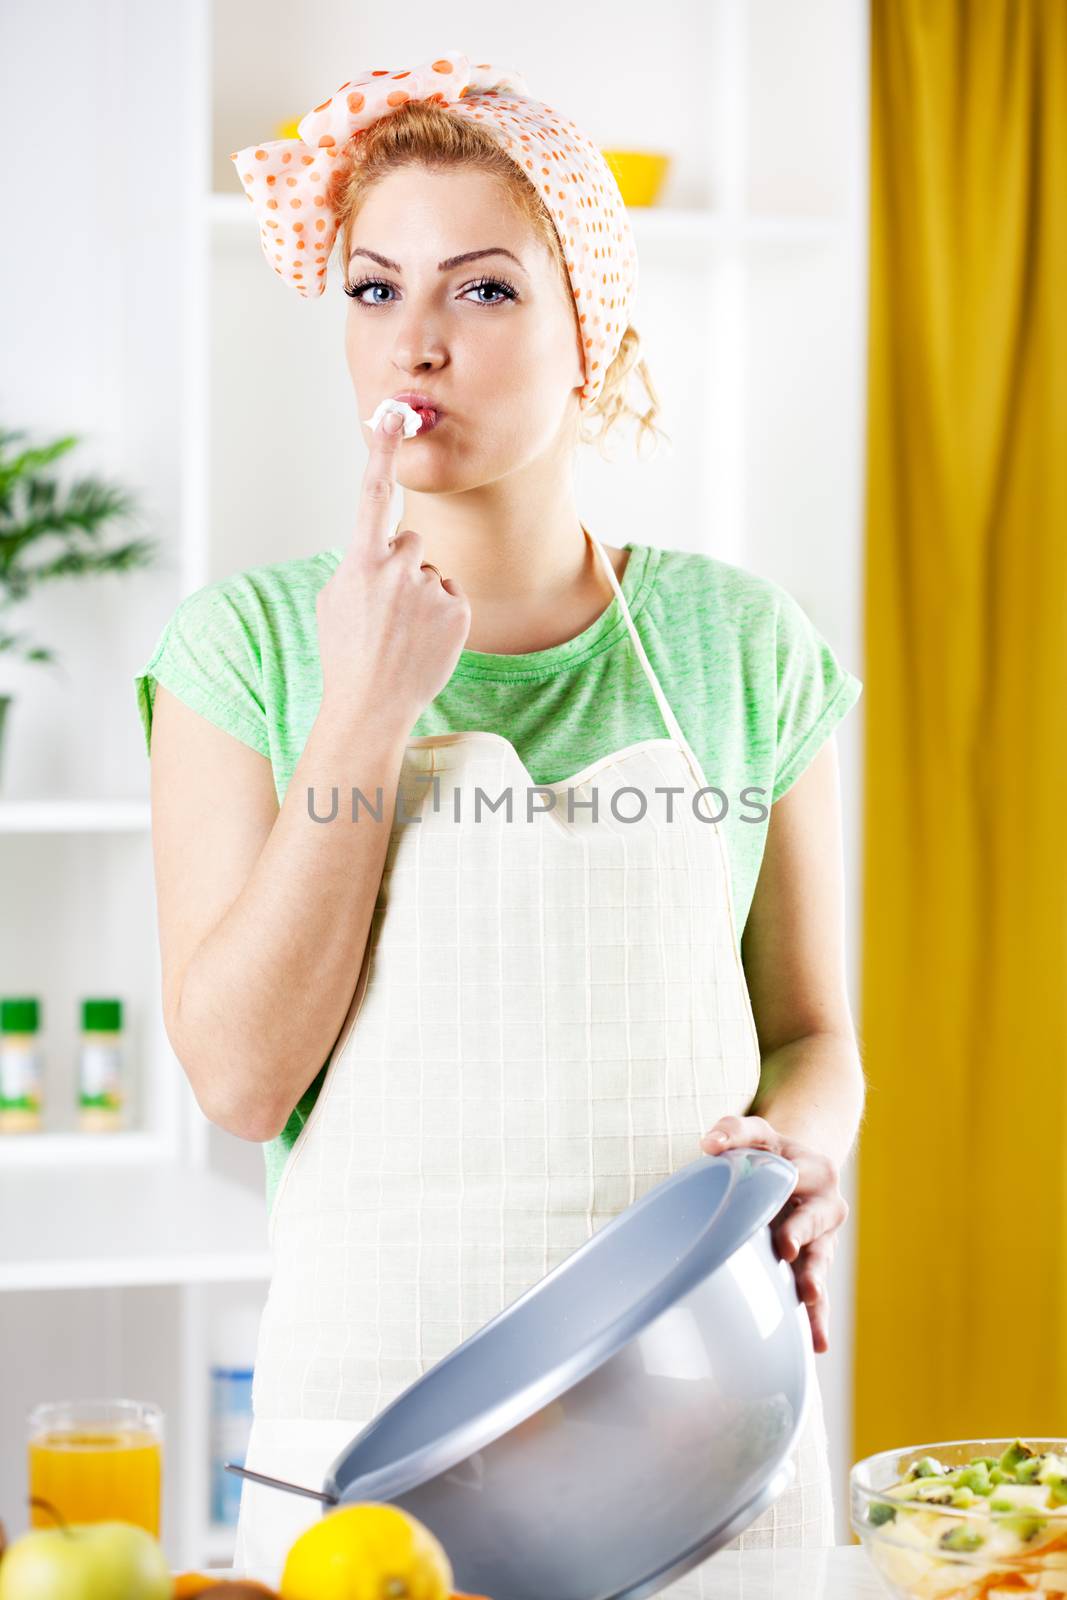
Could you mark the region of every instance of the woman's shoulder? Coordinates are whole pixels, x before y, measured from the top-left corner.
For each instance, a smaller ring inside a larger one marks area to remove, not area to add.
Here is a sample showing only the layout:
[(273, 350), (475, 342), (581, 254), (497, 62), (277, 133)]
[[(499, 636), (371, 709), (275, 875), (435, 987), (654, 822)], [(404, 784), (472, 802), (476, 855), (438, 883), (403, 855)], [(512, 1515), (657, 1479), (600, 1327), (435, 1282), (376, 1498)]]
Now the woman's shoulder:
[(796, 600), (785, 587), (769, 577), (708, 553), (675, 548), (655, 547), (654, 591), (662, 611), (678, 622), (685, 620), (702, 629), (711, 624), (736, 630), (737, 639), (753, 644), (777, 630), (782, 613), (800, 609)]
[[(830, 640), (794, 594), (778, 581), (705, 553), (663, 549), (654, 583), (663, 648), (682, 681), (691, 681), (702, 706), (743, 707), (748, 747), (772, 752), (774, 763), (773, 799), (777, 801), (806, 766), (822, 742), (860, 697), (863, 681), (842, 664)], [(735, 695), (723, 694), (723, 684), (735, 686)]]
[(335, 552), (323, 551), (309, 555), (236, 569), (189, 592), (176, 606), (164, 630), (164, 637), (177, 631), (190, 643), (231, 653), (235, 648), (252, 652), (265, 666), (280, 653), (288, 653), (317, 640), (316, 596), (338, 563)]
[(337, 565), (338, 553), (329, 549), (315, 553), (236, 569), (191, 591), (180, 604), (186, 608), (207, 614), (213, 606), (232, 607), (245, 611), (268, 610), (278, 607), (291, 608), (307, 598), (313, 599)]
[(163, 626), (151, 656), (134, 677), (140, 715), (149, 748), (156, 684), (160, 683), (199, 712), (268, 756), (274, 748), (278, 725), (315, 696), (320, 681), (316, 596), (336, 565), (336, 552), (324, 552), (235, 570), (196, 588), (179, 601)]
[(749, 687), (788, 693), (790, 684), (810, 677), (827, 686), (847, 686), (847, 692), (857, 696), (861, 681), (840, 665), (827, 632), (815, 621), (815, 606), (803, 603), (788, 587), (767, 576), (707, 553), (661, 548), (653, 584), (656, 619), (671, 647), (685, 652), (705, 670), (741, 673)]

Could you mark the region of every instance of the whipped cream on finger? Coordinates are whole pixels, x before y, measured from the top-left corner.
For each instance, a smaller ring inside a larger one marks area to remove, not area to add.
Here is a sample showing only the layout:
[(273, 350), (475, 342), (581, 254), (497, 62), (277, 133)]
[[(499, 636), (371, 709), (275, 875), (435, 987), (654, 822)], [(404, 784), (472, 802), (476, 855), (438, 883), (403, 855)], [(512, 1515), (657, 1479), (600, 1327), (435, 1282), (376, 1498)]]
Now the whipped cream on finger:
[(372, 418), (362, 419), (372, 430), (376, 430), (385, 416), (393, 411), (397, 413), (403, 418), (403, 437), (409, 438), (419, 431), (422, 421), (421, 415), (406, 402), (388, 398), (381, 401), (375, 409)]

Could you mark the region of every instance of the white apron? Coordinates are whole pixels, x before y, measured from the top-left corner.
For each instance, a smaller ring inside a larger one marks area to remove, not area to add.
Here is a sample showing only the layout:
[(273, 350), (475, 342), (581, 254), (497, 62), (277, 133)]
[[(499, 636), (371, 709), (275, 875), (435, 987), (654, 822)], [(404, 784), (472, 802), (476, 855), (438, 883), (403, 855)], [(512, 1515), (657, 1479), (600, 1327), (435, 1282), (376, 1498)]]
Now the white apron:
[[(410, 739), (400, 773), (396, 811), (364, 961), (317, 1099), (282, 1171), (271, 1212), (272, 1277), (260, 1327), (253, 1386), (253, 1420), (246, 1465), (318, 1489), (335, 1457), (384, 1406), (650, 1188), (700, 1155), (699, 1137), (724, 1113), (745, 1114), (757, 1091), (761, 1058), (734, 920), (725, 840), (694, 793), (707, 782), (650, 664), (606, 550), (588, 533), (602, 560), (670, 736), (638, 741), (531, 795), (533, 780), (509, 740), (485, 730)], [(726, 1548), (834, 1544), (832, 1497), (821, 1398), (812, 1362), (812, 1398), (795, 1452), (796, 1482)], [(290, 1543), (322, 1513), (321, 1503), (244, 1480), (234, 1567), (242, 1575), (277, 1586)], [(675, 1600), (703, 1597), (703, 1564), (661, 1592)], [(342, 805), (332, 826), (359, 826)]]

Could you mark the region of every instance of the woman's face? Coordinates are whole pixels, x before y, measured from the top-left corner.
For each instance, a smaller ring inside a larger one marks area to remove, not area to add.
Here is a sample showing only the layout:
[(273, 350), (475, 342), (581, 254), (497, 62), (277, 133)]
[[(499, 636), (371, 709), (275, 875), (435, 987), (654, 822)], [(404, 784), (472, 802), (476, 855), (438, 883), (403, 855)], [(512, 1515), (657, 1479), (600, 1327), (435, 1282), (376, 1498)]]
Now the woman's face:
[[(392, 174), (371, 189), (351, 229), (346, 285), (359, 291), (349, 299), (345, 345), (360, 418), (370, 417), (379, 402), (404, 390), (418, 390), (439, 401), (445, 412), (435, 428), (406, 440), (398, 458), (398, 481), (415, 492), (455, 492), (498, 480), (556, 449), (570, 457), (583, 370), (581, 346), (570, 291), (562, 284), (551, 252), (501, 193), (498, 180), (470, 169), (436, 172), (410, 166)], [(451, 258), (483, 251), (491, 253), (449, 264)]]

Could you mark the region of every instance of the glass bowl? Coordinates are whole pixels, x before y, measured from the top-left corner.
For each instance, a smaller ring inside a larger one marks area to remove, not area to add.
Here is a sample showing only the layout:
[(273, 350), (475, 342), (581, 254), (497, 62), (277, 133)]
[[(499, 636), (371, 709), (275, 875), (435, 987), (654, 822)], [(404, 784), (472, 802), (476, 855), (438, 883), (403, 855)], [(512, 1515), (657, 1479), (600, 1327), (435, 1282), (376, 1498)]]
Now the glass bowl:
[[(888, 1592), (900, 1600), (1015, 1600), (1018, 1596), (1067, 1597), (1067, 1505), (1040, 1510), (1018, 1497), (1011, 1510), (989, 1511), (989, 1502), (998, 1496), (976, 1496), (972, 1507), (901, 1500), (885, 1493), (926, 1456), (951, 1471), (981, 1456), (1000, 1458), (1017, 1440), (1005, 1438), (944, 1441), (881, 1452), (855, 1463), (850, 1474), (850, 1521)], [(1036, 1454), (1067, 1455), (1067, 1439), (1027, 1437), (1022, 1441)]]

